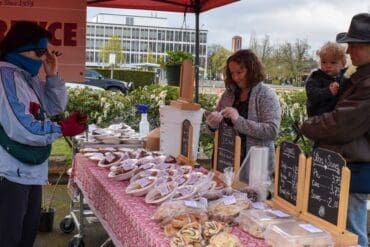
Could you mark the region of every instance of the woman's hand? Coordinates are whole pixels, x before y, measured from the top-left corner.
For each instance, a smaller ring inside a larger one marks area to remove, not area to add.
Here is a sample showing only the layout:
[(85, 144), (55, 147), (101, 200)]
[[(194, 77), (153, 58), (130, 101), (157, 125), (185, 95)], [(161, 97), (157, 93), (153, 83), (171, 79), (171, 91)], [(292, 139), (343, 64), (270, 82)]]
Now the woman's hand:
[(234, 125), (239, 117), (239, 114), (237, 110), (235, 108), (231, 107), (228, 107), (224, 108), (221, 112), (221, 113), (224, 118), (227, 118), (231, 119), (231, 120)]
[(209, 127), (213, 129), (217, 129), (219, 125), (223, 118), (222, 114), (219, 112), (215, 111), (210, 113), (206, 117), (206, 123)]
[(49, 48), (45, 54), (45, 59), (43, 60), (43, 64), (46, 76), (56, 76), (58, 73), (58, 61), (57, 56), (59, 56), (62, 54), (59, 52), (54, 50), (50, 52)]

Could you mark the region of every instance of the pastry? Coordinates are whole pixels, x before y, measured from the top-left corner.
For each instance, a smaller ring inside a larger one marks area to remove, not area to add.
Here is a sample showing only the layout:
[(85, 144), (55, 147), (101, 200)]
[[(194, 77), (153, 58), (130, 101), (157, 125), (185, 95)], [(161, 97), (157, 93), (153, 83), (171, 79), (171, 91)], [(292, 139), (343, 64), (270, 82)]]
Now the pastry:
[(129, 184), (127, 188), (126, 189), (126, 193), (131, 195), (138, 196), (143, 196), (147, 194), (150, 189), (154, 186), (157, 178), (155, 177), (147, 177), (140, 179)]
[(203, 226), (202, 230), (203, 232), (203, 237), (207, 240), (208, 240), (213, 236), (227, 229), (222, 223), (215, 221), (207, 221), (201, 226)]
[(166, 182), (157, 186), (153, 189), (149, 191), (145, 198), (145, 202), (151, 204), (156, 204), (161, 203), (165, 201), (171, 197), (175, 191), (176, 187), (177, 189), (177, 184), (174, 182)]
[(230, 233), (224, 232), (222, 232), (212, 237), (209, 242), (210, 245), (208, 246), (213, 247), (243, 247), (238, 237)]
[(114, 165), (118, 164), (122, 161), (123, 157), (123, 153), (119, 152), (107, 152), (106, 154), (105, 152), (105, 157), (98, 162), (98, 166), (104, 168), (108, 168)]

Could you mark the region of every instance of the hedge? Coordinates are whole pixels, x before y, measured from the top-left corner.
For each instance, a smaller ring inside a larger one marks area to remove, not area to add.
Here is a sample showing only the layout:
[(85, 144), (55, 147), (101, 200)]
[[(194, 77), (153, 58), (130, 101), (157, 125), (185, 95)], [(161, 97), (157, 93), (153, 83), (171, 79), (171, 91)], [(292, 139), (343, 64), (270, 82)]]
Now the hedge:
[[(113, 72), (113, 78), (118, 80), (122, 80), (128, 82), (133, 82), (134, 88), (136, 88), (144, 86), (153, 84), (154, 82), (155, 73), (150, 71), (127, 70), (126, 70), (116, 69)], [(105, 77), (110, 78), (111, 73), (111, 69), (92, 68), (102, 74)]]

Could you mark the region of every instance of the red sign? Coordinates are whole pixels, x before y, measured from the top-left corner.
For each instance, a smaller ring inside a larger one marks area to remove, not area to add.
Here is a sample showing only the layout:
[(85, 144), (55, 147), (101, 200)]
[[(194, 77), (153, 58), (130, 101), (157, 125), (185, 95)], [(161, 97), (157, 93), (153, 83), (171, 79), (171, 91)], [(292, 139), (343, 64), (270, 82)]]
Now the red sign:
[(59, 71), (61, 76), (67, 81), (83, 81), (83, 74), (85, 67), (86, 19), (86, 1), (66, 0), (61, 1), (59, 0), (0, 0), (0, 39), (2, 39), (13, 23), (19, 20), (28, 20), (37, 22), (51, 33), (52, 37), (50, 41), (50, 49), (54, 49), (61, 52), (62, 56), (58, 57), (60, 67)]

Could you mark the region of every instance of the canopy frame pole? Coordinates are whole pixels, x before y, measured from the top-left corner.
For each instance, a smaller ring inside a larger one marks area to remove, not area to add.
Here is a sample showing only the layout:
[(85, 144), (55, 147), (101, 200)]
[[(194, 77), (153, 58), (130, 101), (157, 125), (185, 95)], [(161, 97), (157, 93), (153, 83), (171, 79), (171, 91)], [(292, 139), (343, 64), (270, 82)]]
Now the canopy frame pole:
[(199, 103), (199, 65), (200, 67), (199, 58), (199, 31), (200, 33), (199, 26), (199, 18), (201, 6), (200, 5), (200, 0), (195, 0), (194, 8), (195, 16), (195, 30), (196, 28), (195, 35), (195, 103)]

